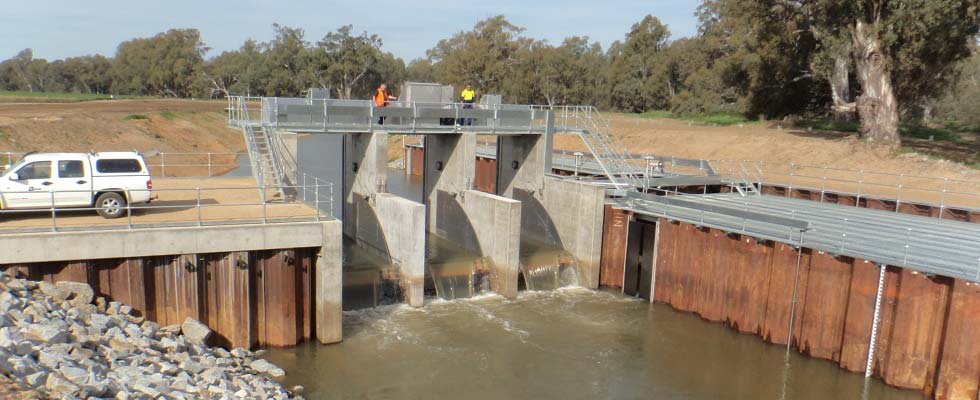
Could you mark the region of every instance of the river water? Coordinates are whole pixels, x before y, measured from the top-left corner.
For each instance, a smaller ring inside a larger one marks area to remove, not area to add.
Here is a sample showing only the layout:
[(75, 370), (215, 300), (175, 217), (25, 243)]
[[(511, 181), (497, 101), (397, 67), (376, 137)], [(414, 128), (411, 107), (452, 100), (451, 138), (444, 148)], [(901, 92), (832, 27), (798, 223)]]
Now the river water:
[[(395, 269), (382, 258), (346, 242), (344, 269), (344, 342), (325, 346), (311, 342), (290, 349), (269, 349), (264, 356), (287, 371), (284, 384), (305, 386), (305, 397), (316, 399), (922, 399), (918, 393), (893, 389), (876, 380), (865, 380), (862, 375), (846, 372), (832, 363), (785, 352), (785, 347), (767, 344), (755, 336), (739, 334), (721, 324), (707, 322), (698, 317), (617, 293), (569, 287), (577, 282), (575, 263), (565, 252), (539, 243), (522, 242), (521, 291), (516, 300), (508, 300), (487, 291), (485, 259), (431, 235), (428, 240), (426, 306), (416, 309), (398, 303), (398, 288), (389, 278)], [(298, 156), (304, 170), (339, 185), (339, 136), (324, 135), (303, 139)], [(388, 191), (415, 201), (421, 201), (421, 180), (392, 169), (388, 175)], [(335, 190), (337, 207), (341, 190)]]
[(921, 399), (917, 393), (890, 388), (876, 380), (867, 381), (859, 374), (848, 373), (829, 362), (786, 353), (785, 347), (766, 344), (754, 336), (739, 334), (718, 323), (709, 323), (690, 313), (684, 313), (611, 292), (567, 288), (551, 291), (521, 292), (517, 300), (509, 301), (493, 294), (452, 301), (430, 300), (419, 310), (399, 304), (344, 313), (344, 342), (332, 345), (306, 344), (294, 348), (269, 350), (264, 356), (287, 370), (286, 385), (304, 385), (306, 398), (367, 399), (810, 399)]

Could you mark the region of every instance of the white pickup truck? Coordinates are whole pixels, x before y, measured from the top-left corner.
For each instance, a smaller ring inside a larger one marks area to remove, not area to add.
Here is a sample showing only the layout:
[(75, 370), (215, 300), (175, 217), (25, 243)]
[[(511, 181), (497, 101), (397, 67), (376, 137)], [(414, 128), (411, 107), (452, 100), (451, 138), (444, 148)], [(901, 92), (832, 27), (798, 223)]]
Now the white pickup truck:
[(95, 208), (103, 218), (117, 218), (125, 215), (127, 203), (148, 203), (151, 199), (152, 181), (144, 159), (138, 152), (104, 152), (100, 153), (28, 153), (0, 176), (0, 210), (27, 209), (75, 208)]

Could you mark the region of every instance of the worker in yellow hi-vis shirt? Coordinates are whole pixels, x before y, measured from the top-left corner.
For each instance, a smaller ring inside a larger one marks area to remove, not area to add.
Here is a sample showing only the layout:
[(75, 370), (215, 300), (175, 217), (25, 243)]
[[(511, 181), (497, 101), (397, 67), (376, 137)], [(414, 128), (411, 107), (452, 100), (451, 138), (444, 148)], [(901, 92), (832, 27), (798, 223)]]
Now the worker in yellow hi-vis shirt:
[[(475, 101), (476, 93), (472, 88), (472, 86), (468, 84), (461, 94), (464, 109), (472, 109), (474, 101)], [(463, 118), (456, 122), (458, 125), (462, 125), (464, 121), (466, 125), (472, 125), (472, 118)]]

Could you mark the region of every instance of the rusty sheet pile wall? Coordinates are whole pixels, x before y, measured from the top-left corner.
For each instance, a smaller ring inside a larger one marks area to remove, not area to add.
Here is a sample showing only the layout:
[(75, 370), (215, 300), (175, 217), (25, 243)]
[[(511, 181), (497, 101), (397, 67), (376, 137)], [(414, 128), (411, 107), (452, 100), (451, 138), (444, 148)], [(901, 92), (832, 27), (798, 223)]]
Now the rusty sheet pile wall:
[(318, 248), (289, 249), (81, 261), (0, 265), (2, 273), (33, 280), (53, 282), (71, 281), (88, 283), (99, 296), (128, 305), (143, 316), (164, 326), (181, 323), (190, 316), (208, 325), (214, 332), (210, 344), (227, 347), (290, 346), (315, 337), (313, 312), (314, 274)]
[[(757, 241), (753, 238), (661, 219), (653, 301), (667, 303), (679, 310), (694, 312), (707, 320), (722, 322), (740, 332), (754, 334), (771, 343), (783, 344), (787, 342), (797, 264), (797, 251), (787, 244)], [(976, 399), (980, 382), (980, 294), (980, 286), (944, 277), (929, 277), (897, 267), (888, 267), (873, 369), (873, 374), (893, 386), (921, 391), (938, 399)], [(791, 344), (805, 355), (830, 360), (849, 371), (864, 372), (868, 353), (879, 272), (877, 265), (864, 261), (805, 249), (802, 254)]]

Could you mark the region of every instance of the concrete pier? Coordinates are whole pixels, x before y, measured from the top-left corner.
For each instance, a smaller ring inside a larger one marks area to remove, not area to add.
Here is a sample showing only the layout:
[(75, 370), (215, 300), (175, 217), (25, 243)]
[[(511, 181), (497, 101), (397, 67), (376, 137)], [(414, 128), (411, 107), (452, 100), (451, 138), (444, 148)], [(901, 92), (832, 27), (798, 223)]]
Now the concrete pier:
[(387, 153), (388, 133), (378, 131), (367, 133), (357, 133), (345, 135), (344, 139), (343, 162), (343, 198), (344, 234), (350, 237), (356, 237), (357, 206), (355, 200), (367, 200), (372, 194), (385, 192), (387, 164)]
[(366, 246), (389, 258), (400, 270), (406, 301), (412, 306), (418, 307), (423, 305), (425, 254), (426, 245), (425, 234), (425, 206), (421, 204), (387, 193), (376, 193), (366, 200), (356, 199), (356, 240), (359, 245)]
[(507, 198), (472, 190), (475, 173), (475, 163), (476, 135), (433, 135), (425, 137), (424, 196), (427, 202), (429, 232), (453, 241), (470, 250), (490, 258), (493, 262), (491, 289), (507, 298), (515, 298), (517, 294), (520, 246), (520, 203)]

